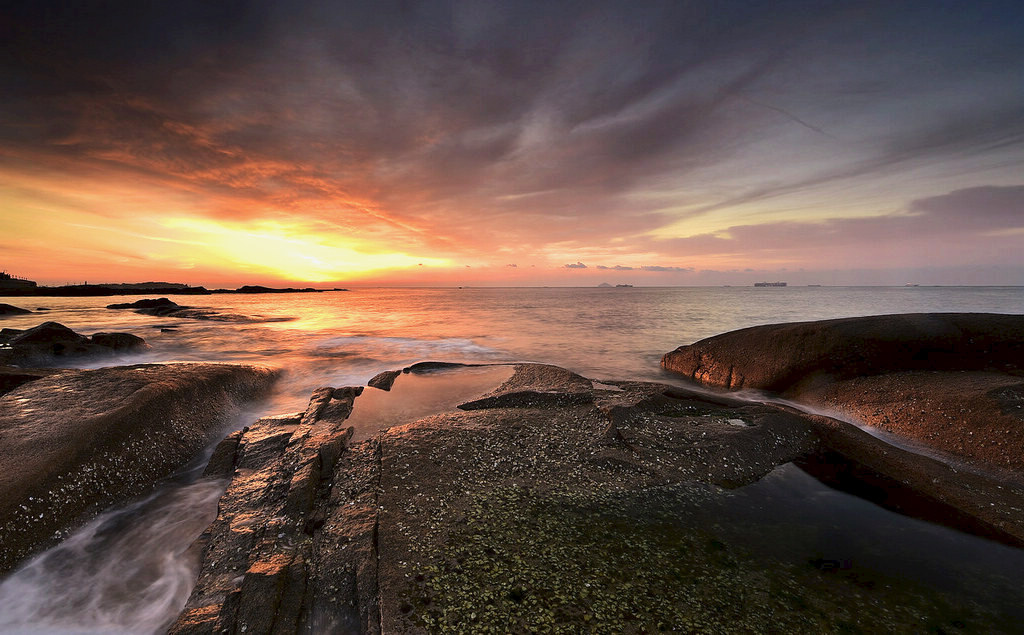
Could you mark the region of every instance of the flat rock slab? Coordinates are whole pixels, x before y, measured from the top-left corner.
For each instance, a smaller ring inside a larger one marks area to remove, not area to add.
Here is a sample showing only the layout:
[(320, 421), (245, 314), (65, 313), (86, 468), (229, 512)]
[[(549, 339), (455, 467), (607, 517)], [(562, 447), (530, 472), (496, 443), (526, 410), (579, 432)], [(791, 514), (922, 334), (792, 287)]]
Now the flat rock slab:
[[(204, 549), (199, 581), (173, 633), (238, 632), (650, 632), (655, 630), (725, 632), (952, 629), (962, 622), (981, 631), (1000, 624), (997, 617), (967, 612), (953, 597), (934, 603), (934, 591), (906, 583), (876, 586), (811, 567), (756, 559), (739, 545), (722, 542), (712, 526), (693, 528), (678, 512), (723, 490), (750, 484), (791, 461), (843, 488), (855, 482), (881, 488), (890, 495), (878, 504), (910, 514), (936, 512), (961, 528), (1012, 544), (1024, 544), (1024, 491), (982, 476), (959, 473), (940, 462), (894, 448), (848, 424), (791, 410), (645, 382), (597, 383), (555, 366), (524, 364), (484, 396), (403, 425), (393, 425), (354, 445), (348, 415), (361, 409), (357, 389), (319, 389), (304, 413), (264, 420), (222, 442), (210, 473), (232, 478), (216, 519), (200, 542)], [(401, 377), (391, 393), (369, 393), (403, 399)]]
[(168, 476), (223, 433), (223, 426), (241, 402), (261, 398), (274, 380), (277, 372), (262, 367), (212, 364), (173, 364), (118, 367), (82, 371), (68, 370), (33, 380), (0, 397), (0, 574), (28, 555), (58, 539), (85, 515), (145, 493), (156, 480)]

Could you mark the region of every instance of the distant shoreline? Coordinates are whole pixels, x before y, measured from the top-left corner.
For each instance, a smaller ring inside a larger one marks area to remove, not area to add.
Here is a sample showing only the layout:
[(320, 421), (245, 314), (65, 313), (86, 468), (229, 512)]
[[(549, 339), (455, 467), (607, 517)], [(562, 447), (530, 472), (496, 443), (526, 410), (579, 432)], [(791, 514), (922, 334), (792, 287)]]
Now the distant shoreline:
[(299, 288), (274, 288), (251, 285), (244, 286), (237, 289), (207, 289), (203, 287), (183, 287), (119, 288), (115, 286), (95, 285), (70, 285), (57, 287), (31, 287), (0, 290), (0, 295), (12, 297), (94, 297), (132, 295), (195, 295), (293, 293), (319, 293), (329, 291), (347, 291), (348, 289), (337, 288), (331, 289)]

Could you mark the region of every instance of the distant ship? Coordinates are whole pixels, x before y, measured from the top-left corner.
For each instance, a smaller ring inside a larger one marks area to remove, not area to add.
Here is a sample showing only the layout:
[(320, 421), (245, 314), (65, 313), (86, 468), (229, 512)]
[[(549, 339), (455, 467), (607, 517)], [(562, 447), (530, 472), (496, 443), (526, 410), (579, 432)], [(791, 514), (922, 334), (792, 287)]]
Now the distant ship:
[(615, 287), (620, 288), (631, 288), (634, 286), (630, 284), (616, 284)]
[(786, 287), (788, 282), (757, 282), (753, 284), (756, 287)]
[(0, 289), (21, 289), (34, 288), (37, 286), (37, 282), (22, 278), (10, 275), (6, 272), (0, 272)]

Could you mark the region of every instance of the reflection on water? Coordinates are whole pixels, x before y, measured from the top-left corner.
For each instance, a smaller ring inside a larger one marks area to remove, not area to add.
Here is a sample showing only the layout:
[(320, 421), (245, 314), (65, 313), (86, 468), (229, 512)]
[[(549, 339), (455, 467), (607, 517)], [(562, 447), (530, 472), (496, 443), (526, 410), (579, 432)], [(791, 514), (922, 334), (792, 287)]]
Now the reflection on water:
[(636, 518), (664, 514), (677, 519), (686, 532), (691, 528), (707, 531), (761, 559), (767, 558), (822, 575), (846, 578), (861, 587), (883, 589), (922, 588), (937, 603), (941, 594), (995, 615), (1014, 632), (1024, 632), (1024, 551), (982, 538), (892, 512), (850, 494), (827, 487), (792, 464), (784, 464), (754, 484), (733, 490), (708, 489), (701, 495), (691, 491), (685, 496), (653, 490), (629, 503)]
[(375, 433), (393, 426), (410, 423), (425, 417), (453, 409), (459, 404), (479, 397), (496, 388), (513, 374), (513, 366), (458, 367), (421, 372), (406, 373), (398, 376), (390, 393), (369, 387), (355, 400), (352, 414), (346, 422), (355, 428), (353, 441), (357, 442), (370, 437)]
[(835, 562), (851, 573), (875, 571), (895, 579), (913, 580), (999, 609), (1024, 621), (1024, 550), (1010, 547), (979, 537), (895, 513), (855, 496), (827, 487), (792, 465), (784, 465), (745, 491), (735, 493), (736, 501), (723, 519), (727, 525), (741, 526), (755, 517), (773, 519), (775, 526), (774, 536), (763, 538), (777, 551), (797, 555), (807, 561)]
[(202, 480), (188, 485), (169, 485), (143, 501), (102, 514), (58, 545), (33, 559), (0, 583), (0, 633), (100, 634), (117, 633), (162, 633), (180, 611), (192, 589), (198, 570), (197, 554), (188, 554), (188, 548), (216, 515), (216, 503), (227, 484), (222, 481)]

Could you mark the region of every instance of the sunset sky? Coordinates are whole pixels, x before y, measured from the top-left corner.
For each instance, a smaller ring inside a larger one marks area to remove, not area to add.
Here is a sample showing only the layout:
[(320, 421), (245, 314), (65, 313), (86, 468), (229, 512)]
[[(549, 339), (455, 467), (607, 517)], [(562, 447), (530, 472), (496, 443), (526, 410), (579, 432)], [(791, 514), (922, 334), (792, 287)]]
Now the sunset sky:
[(706, 0), (664, 2), (395, 2), (281, 1), (55, 2), (32, 0), (0, 8), (0, 269), (48, 284), (162, 280), (216, 286), (248, 284), (593, 285), (602, 282), (642, 285), (747, 284), (759, 280), (787, 280), (792, 284), (1024, 284), (1024, 2), (1008, 2), (813, 2)]

